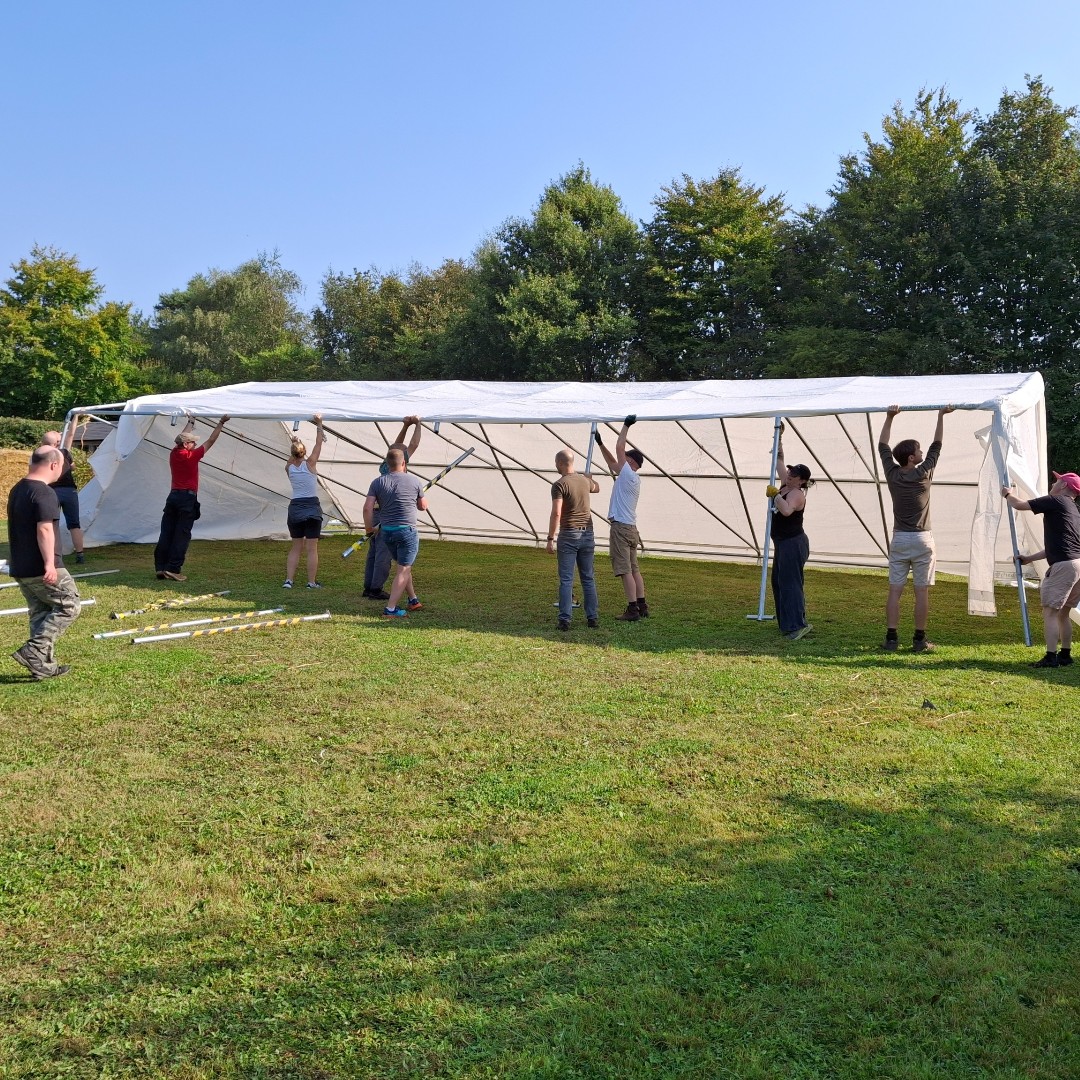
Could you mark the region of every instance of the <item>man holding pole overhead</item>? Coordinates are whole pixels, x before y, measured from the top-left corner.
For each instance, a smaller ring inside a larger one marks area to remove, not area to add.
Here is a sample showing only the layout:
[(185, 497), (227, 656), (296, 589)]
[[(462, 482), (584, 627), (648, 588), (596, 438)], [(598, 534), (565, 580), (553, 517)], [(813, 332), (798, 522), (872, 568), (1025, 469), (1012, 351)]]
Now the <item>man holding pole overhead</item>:
[[(391, 569), (392, 559), (378, 531), (381, 520), (379, 507), (375, 506), (373, 513), (373, 533), (370, 537), (366, 556), (363, 594), (364, 598), (386, 601), (390, 598), (384, 587)], [(402, 427), (396, 439), (388, 449), (398, 449), (403, 450), (406, 468), (419, 446), (422, 432), (420, 416), (414, 415), (404, 417)], [(380, 465), (380, 475), (386, 475), (389, 469), (385, 459)], [(405, 440), (410, 427), (414, 428), (412, 437), (406, 446)]]
[(636, 511), (641, 483), (638, 473), (643, 464), (644, 458), (640, 450), (626, 448), (628, 430), (636, 421), (636, 414), (626, 416), (618, 437), (614, 456), (604, 445), (598, 430), (594, 437), (615, 479), (609, 506), (610, 552), (613, 573), (622, 580), (627, 603), (627, 609), (615, 618), (620, 621), (633, 622), (649, 616), (649, 610), (645, 597), (645, 587), (638, 563), (637, 554), (640, 538), (636, 522)]

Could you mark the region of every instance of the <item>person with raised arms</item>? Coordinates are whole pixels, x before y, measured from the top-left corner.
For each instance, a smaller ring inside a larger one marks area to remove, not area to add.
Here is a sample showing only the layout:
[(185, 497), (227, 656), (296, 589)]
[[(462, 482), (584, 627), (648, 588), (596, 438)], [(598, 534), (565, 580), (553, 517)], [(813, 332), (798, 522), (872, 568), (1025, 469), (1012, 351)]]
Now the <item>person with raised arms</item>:
[(640, 541), (636, 515), (641, 483), (638, 473), (645, 461), (641, 450), (626, 448), (629, 428), (638, 420), (635, 414), (626, 416), (618, 436), (614, 455), (603, 443), (598, 430), (594, 436), (611, 473), (615, 476), (609, 507), (609, 548), (613, 574), (621, 579), (627, 603), (626, 610), (615, 619), (631, 623), (650, 616), (645, 594), (645, 587), (638, 563), (637, 553)]
[(878, 450), (892, 502), (894, 519), (892, 538), (889, 548), (889, 590), (886, 608), (886, 636), (882, 646), (887, 651), (897, 651), (901, 597), (909, 575), (913, 577), (915, 593), (913, 651), (918, 653), (932, 651), (935, 647), (926, 637), (929, 609), (929, 588), (935, 581), (936, 549), (930, 526), (929, 504), (931, 484), (942, 446), (944, 416), (955, 410), (951, 405), (939, 410), (934, 438), (924, 457), (918, 440), (906, 439), (890, 448), (892, 422), (900, 410), (900, 405), (890, 405), (880, 434)]
[[(387, 618), (403, 618), (410, 612), (421, 610), (423, 605), (417, 596), (412, 575), (412, 567), (418, 555), (419, 539), (416, 527), (417, 511), (427, 511), (428, 503), (423, 493), (423, 481), (405, 471), (405, 450), (395, 447), (388, 450), (386, 457), (388, 472), (376, 478), (369, 487), (363, 510), (366, 531), (370, 534), (375, 529), (374, 515), (376, 504), (380, 511), (380, 536), (398, 567), (383, 614)], [(397, 606), (403, 597), (407, 597), (407, 609)]]
[(163, 511), (159, 540), (155, 548), (154, 557), (157, 578), (178, 581), (188, 580), (182, 570), (191, 538), (193, 525), (201, 513), (198, 500), (199, 464), (206, 453), (214, 446), (230, 416), (222, 416), (205, 442), (199, 446), (193, 432), (196, 420), (190, 416), (184, 430), (175, 437), (175, 445), (170, 454), (171, 489)]
[(76, 416), (69, 425), (65, 436), (55, 430), (46, 432), (42, 438), (42, 445), (58, 449), (62, 455), (64, 462), (60, 477), (51, 485), (57, 496), (63, 513), (64, 521), (72, 540), (76, 563), (81, 564), (85, 562), (84, 545), (80, 517), (79, 495), (73, 471), (73, 460), (71, 449), (76, 429), (82, 417)]
[(782, 441), (784, 428), (781, 424), (777, 450), (777, 477), (780, 486), (769, 486), (766, 493), (772, 500), (772, 514), (770, 518), (770, 535), (773, 547), (771, 585), (779, 630), (788, 640), (797, 641), (809, 634), (813, 628), (806, 618), (804, 582), (804, 568), (809, 556), (809, 540), (803, 526), (807, 488), (813, 484), (810, 470), (804, 463), (786, 467)]
[(292, 543), (287, 556), (287, 571), (283, 588), (292, 588), (302, 549), (306, 551), (307, 589), (323, 588), (317, 580), (318, 562), (318, 545), (322, 524), (322, 511), (317, 492), (318, 486), (317, 465), (325, 438), (321, 413), (317, 413), (311, 418), (316, 427), (315, 445), (309, 455), (300, 437), (292, 436), (290, 458), (284, 467), (291, 486), (291, 498), (288, 509), (287, 523)]
[(1011, 486), (1002, 486), (1002, 493), (1010, 507), (1019, 511), (1029, 511), (1043, 516), (1044, 548), (1036, 553), (1018, 556), (1020, 563), (1026, 564), (1045, 559), (1050, 566), (1039, 587), (1044, 629), (1045, 655), (1031, 666), (1038, 668), (1054, 668), (1072, 665), (1071, 647), (1072, 633), (1071, 609), (1080, 601), (1080, 512), (1076, 501), (1080, 493), (1080, 474), (1053, 472), (1055, 480), (1048, 495), (1024, 501), (1016, 497)]

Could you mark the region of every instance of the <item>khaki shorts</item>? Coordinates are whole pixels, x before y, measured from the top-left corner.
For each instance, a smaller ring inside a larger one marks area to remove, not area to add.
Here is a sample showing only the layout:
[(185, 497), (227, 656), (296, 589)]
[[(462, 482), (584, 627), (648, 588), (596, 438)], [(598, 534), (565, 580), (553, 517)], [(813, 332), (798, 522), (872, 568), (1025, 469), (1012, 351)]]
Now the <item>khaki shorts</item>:
[(1049, 568), (1040, 585), (1040, 600), (1043, 607), (1055, 610), (1075, 606), (1080, 598), (1080, 560), (1060, 561)]
[(609, 519), (610, 531), (609, 544), (612, 567), (615, 577), (638, 572), (637, 550), (639, 543), (639, 533), (637, 527)]
[(929, 531), (919, 532), (895, 531), (889, 549), (889, 586), (902, 586), (906, 584), (909, 573), (913, 576), (915, 587), (933, 586), (935, 578), (936, 552), (933, 536)]

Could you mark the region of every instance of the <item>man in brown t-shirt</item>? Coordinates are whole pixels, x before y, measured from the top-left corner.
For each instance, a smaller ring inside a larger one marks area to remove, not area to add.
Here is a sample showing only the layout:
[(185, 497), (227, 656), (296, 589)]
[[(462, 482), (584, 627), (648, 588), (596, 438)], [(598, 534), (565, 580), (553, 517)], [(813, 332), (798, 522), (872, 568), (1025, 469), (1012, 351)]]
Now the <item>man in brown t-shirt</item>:
[(909, 573), (913, 576), (915, 594), (913, 652), (933, 651), (934, 645), (926, 639), (929, 604), (929, 587), (934, 583), (936, 551), (930, 524), (929, 508), (930, 488), (942, 445), (944, 416), (955, 410), (952, 405), (939, 410), (934, 438), (924, 458), (919, 442), (913, 439), (904, 440), (890, 447), (892, 421), (901, 408), (894, 404), (889, 409), (879, 437), (878, 449), (894, 510), (893, 532), (889, 550), (889, 593), (886, 608), (887, 633), (882, 647), (887, 651), (897, 651), (900, 601)]
[(573, 452), (565, 448), (558, 452), (555, 459), (556, 468), (561, 477), (551, 487), (552, 506), (547, 539), (547, 552), (555, 555), (557, 546), (559, 581), (559, 607), (558, 630), (569, 631), (572, 614), (573, 578), (575, 565), (580, 576), (588, 627), (598, 627), (598, 600), (594, 574), (595, 543), (591, 517), (590, 495), (599, 492), (599, 485), (589, 476), (575, 473)]

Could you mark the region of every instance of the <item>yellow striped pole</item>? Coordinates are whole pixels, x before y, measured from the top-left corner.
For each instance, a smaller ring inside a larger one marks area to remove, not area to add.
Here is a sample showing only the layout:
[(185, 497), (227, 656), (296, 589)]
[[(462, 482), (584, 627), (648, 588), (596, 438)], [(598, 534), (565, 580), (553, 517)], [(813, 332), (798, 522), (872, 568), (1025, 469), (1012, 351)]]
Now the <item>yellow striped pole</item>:
[(145, 637), (135, 637), (130, 639), (133, 644), (139, 644), (185, 638), (192, 638), (240, 631), (297, 625), (301, 623), (325, 620), (332, 618), (328, 611), (321, 614), (225, 626), (218, 626), (205, 629)]
[(117, 637), (148, 633), (156, 630), (171, 629), (244, 619), (282, 612), (284, 607), (276, 607), (269, 609), (255, 610), (200, 619), (147, 626), (94, 634), (94, 639), (108, 639)]
[(111, 619), (121, 619), (144, 614), (151, 611), (174, 608), (221, 596), (229, 595), (230, 589), (217, 592), (189, 597), (183, 597), (169, 600), (150, 603), (141, 608), (124, 612), (115, 612), (110, 615)]

